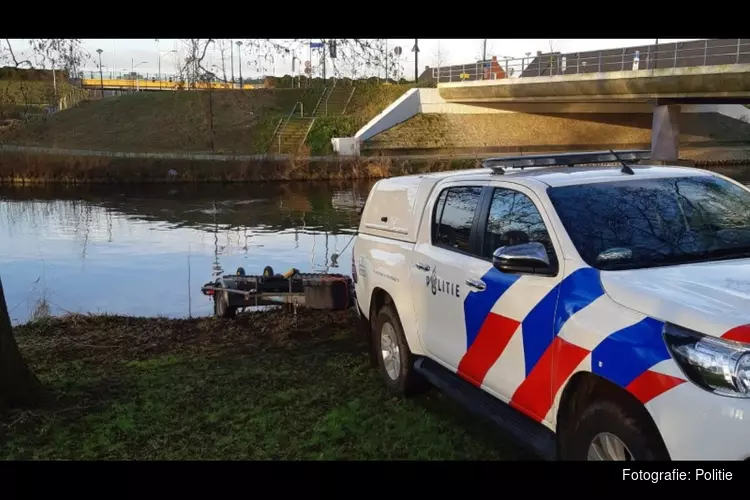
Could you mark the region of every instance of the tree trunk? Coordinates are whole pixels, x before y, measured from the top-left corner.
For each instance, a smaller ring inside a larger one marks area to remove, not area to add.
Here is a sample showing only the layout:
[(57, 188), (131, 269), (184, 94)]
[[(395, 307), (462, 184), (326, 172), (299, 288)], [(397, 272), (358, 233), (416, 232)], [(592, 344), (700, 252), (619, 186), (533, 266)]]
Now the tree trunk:
[[(208, 105), (209, 115), (209, 135), (211, 151), (215, 153), (215, 140), (214, 125), (213, 102), (213, 92), (212, 88), (209, 88), (208, 93), (209, 107)], [(208, 85), (211, 85), (210, 81)]]
[(0, 278), (0, 407), (19, 408), (37, 407), (49, 401), (49, 396), (37, 378), (29, 368), (21, 355), (15, 340), (4, 295), (2, 283)]

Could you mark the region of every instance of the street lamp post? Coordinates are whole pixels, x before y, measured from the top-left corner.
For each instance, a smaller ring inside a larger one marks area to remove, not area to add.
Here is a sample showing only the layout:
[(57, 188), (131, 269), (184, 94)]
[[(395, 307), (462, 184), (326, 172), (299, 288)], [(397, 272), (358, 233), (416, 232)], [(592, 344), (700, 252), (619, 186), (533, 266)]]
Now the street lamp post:
[(101, 58), (101, 55), (103, 51), (102, 49), (97, 49), (96, 52), (98, 53), (99, 59), (100, 79), (101, 94), (102, 100), (104, 97), (103, 74)]
[[(51, 64), (52, 73), (53, 79), (53, 86), (55, 101), (57, 104), (57, 97), (58, 95), (56, 82), (55, 61), (56, 60), (52, 59)], [(101, 67), (101, 63), (100, 61), (100, 65)]]
[(147, 64), (147, 61), (143, 61), (137, 64), (134, 63), (134, 59), (132, 57), (131, 59), (131, 77), (135, 79), (136, 83), (136, 91), (140, 92), (139, 84), (139, 80), (136, 75), (134, 69), (135, 71), (135, 68), (143, 64)]
[(244, 88), (243, 85), (242, 69), (241, 60), (241, 51), (242, 41), (238, 40), (236, 43), (238, 47), (238, 63), (239, 71), (240, 87), (241, 91)]
[(176, 53), (177, 52), (174, 48), (173, 50), (163, 52), (158, 54), (158, 72), (157, 77), (159, 80), (159, 87), (161, 90), (162, 86), (162, 81), (160, 68), (160, 64), (162, 56), (166, 54), (172, 53)]
[[(294, 81), (295, 73), (300, 73), (299, 72), (299, 66), (295, 66), (295, 61), (299, 63), (303, 62), (296, 56), (296, 53), (293, 53), (292, 62), (292, 87), (294, 87)], [(301, 86), (301, 82), (298, 74), (297, 74), (298, 86), (299, 87)]]
[(233, 41), (234, 40), (230, 39), (230, 59), (231, 63), (230, 67), (232, 86), (233, 89), (235, 85), (234, 70), (234, 64), (233, 45)]

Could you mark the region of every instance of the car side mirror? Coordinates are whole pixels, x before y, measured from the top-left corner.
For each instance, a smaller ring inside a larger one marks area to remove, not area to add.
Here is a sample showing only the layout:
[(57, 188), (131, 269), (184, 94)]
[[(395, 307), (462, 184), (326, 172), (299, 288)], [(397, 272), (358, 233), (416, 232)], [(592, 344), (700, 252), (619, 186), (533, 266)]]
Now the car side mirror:
[(536, 273), (547, 274), (553, 271), (550, 265), (550, 260), (546, 249), (543, 244), (536, 242), (525, 243), (501, 247), (496, 250), (493, 254), (493, 264), (495, 268), (502, 272), (511, 273)]

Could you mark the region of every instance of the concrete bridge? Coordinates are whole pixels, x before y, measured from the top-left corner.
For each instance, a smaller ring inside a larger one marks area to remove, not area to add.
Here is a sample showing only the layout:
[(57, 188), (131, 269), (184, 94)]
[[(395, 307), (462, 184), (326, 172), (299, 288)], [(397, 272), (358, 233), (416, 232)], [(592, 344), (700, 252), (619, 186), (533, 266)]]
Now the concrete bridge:
[[(522, 113), (555, 113), (578, 112), (584, 106), (596, 112), (649, 112), (653, 113), (651, 143), (653, 159), (669, 161), (676, 160), (679, 154), (679, 115), (681, 111), (698, 112), (723, 106), (750, 103), (750, 39), (710, 40), (567, 54), (538, 54), (534, 57), (479, 62), (474, 64), (435, 68), (433, 75), (438, 89), (412, 89), (359, 131), (354, 137), (333, 142), (341, 154), (358, 154), (360, 143), (420, 113), (490, 113), (502, 111)], [(738, 117), (743, 113), (729, 111)]]

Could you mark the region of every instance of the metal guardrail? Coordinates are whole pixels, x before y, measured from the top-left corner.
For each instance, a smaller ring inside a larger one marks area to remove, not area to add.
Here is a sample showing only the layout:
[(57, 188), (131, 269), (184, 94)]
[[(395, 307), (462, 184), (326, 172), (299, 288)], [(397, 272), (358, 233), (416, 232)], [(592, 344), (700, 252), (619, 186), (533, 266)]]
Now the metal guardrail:
[[(224, 90), (240, 90), (239, 85), (235, 84), (220, 82), (183, 82), (147, 80), (122, 79), (118, 80), (104, 79), (90, 79), (84, 78), (80, 80), (81, 87), (89, 89), (96, 90), (103, 88), (107, 90), (132, 90), (136, 91), (145, 90), (159, 90), (198, 89), (203, 90), (207, 89)], [(244, 83), (242, 87), (243, 90), (250, 90), (256, 88), (256, 85)]]
[(546, 76), (568, 75), (620, 71), (632, 71), (670, 68), (710, 66), (750, 63), (750, 39), (713, 39), (696, 41), (573, 53), (545, 53), (519, 58), (506, 57), (474, 63), (433, 68), (432, 78), (438, 83)]
[(334, 76), (332, 87), (328, 90), (327, 95), (325, 99), (324, 107), (325, 111), (325, 115), (328, 116), (328, 104), (331, 96), (336, 87), (337, 83), (337, 80)]
[(284, 122), (283, 126), (279, 129), (277, 129), (278, 139), (278, 152), (281, 153), (282, 141), (282, 137), (285, 130), (290, 121), (299, 105), (300, 111), (300, 118), (304, 117), (304, 106), (302, 102), (298, 100)]
[[(170, 83), (182, 83), (187, 85), (188, 80), (178, 74), (164, 73), (147, 73), (120, 71), (105, 71), (101, 73), (97, 70), (81, 70), (72, 78), (76, 79), (97, 80), (103, 79), (106, 80), (135, 80)], [(225, 81), (219, 78), (211, 78), (209, 83), (224, 83), (231, 86), (232, 82), (229, 80)], [(253, 83), (255, 80), (245, 78), (242, 83)], [(240, 79), (236, 78), (234, 84), (238, 89), (240, 85)]]
[(345, 114), (348, 107), (353, 97), (356, 90), (356, 86), (352, 86), (352, 89), (343, 109), (341, 115)]
[(328, 87), (326, 86), (327, 87), (323, 87), (323, 91), (320, 96), (310, 116), (316, 116), (318, 109), (319, 109), (324, 97), (325, 97), (327, 92), (328, 92)]

